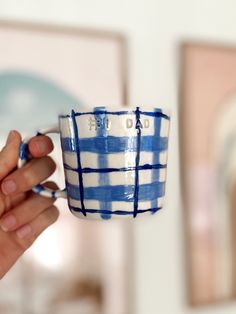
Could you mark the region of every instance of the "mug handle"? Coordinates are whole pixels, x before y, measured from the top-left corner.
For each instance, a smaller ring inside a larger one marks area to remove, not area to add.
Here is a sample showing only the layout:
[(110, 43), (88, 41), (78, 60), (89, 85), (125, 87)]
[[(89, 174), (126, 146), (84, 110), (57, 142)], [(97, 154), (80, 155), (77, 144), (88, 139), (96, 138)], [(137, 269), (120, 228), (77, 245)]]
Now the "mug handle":
[[(67, 194), (66, 189), (62, 190), (58, 189), (59, 190), (53, 190), (43, 186), (42, 184), (38, 184), (32, 188), (32, 191), (45, 197), (54, 198), (52, 199), (62, 198), (66, 198)], [(29, 152), (28, 144), (32, 136), (28, 136), (26, 137), (25, 137), (20, 145), (19, 151), (18, 168), (20, 168), (24, 166), (32, 157)], [(36, 134), (36, 136), (44, 135), (52, 133), (59, 133), (59, 129), (58, 124), (57, 124), (50, 127), (39, 130)]]

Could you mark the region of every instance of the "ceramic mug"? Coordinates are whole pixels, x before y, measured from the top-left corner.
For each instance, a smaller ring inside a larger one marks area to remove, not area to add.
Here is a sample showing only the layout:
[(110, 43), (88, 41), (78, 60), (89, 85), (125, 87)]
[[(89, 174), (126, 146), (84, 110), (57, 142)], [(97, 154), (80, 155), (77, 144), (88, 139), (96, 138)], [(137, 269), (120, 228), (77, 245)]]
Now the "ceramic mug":
[[(38, 131), (37, 135), (44, 135), (50, 133), (60, 133), (61, 146), (63, 158), (66, 190), (53, 191), (40, 185), (34, 186), (33, 191), (47, 197), (57, 198), (62, 197), (68, 199), (68, 204), (72, 213), (81, 218), (110, 219), (116, 217), (135, 217), (147, 214), (153, 214), (162, 208), (165, 191), (168, 140), (170, 116), (162, 109), (147, 109), (140, 107), (114, 110), (104, 107), (97, 107), (91, 110), (79, 111), (72, 110), (69, 114), (59, 115), (59, 125)], [(28, 151), (28, 144), (30, 137), (24, 139), (20, 147), (18, 167), (22, 167), (30, 158)]]

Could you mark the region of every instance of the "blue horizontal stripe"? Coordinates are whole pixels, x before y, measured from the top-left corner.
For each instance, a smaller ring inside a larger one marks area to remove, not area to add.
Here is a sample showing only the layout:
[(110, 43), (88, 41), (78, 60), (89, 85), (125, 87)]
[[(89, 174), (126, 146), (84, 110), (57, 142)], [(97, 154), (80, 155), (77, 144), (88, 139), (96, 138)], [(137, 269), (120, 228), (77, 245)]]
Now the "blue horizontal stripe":
[[(97, 213), (101, 215), (121, 215), (119, 216), (126, 215), (132, 215), (133, 217), (133, 213), (132, 211), (116, 210), (113, 211), (109, 210), (90, 209), (89, 209), (86, 209), (86, 213), (90, 213), (95, 214)], [(163, 208), (161, 207), (156, 207), (158, 208), (153, 208), (140, 210), (140, 209), (137, 210), (137, 214), (141, 214), (147, 212), (149, 212), (153, 214)], [(82, 209), (77, 207), (74, 207), (69, 205), (70, 209), (71, 210), (82, 213)]]
[[(92, 112), (77, 112), (76, 111), (75, 116), (90, 115), (97, 115), (101, 114), (110, 115), (121, 115), (134, 114), (134, 116), (136, 112), (135, 110), (125, 111), (118, 111), (110, 112), (112, 111), (100, 110), (98, 109)], [(145, 111), (140, 111), (141, 116), (142, 115), (156, 117), (160, 117), (165, 119), (170, 120), (170, 117), (160, 111), (153, 111), (155, 112), (149, 111), (151, 112)], [(64, 118), (71, 118), (71, 115), (67, 114), (69, 115), (60, 115), (59, 117), (63, 119)]]
[[(137, 151), (137, 141), (136, 137), (116, 137), (112, 136), (102, 137), (97, 136), (92, 138), (85, 138), (79, 139), (80, 152), (91, 152), (101, 154), (105, 154), (125, 152), (125, 151), (129, 152), (133, 152)], [(168, 137), (159, 137), (159, 138), (152, 136), (142, 136), (140, 139), (140, 150), (150, 152), (158, 152), (167, 150), (168, 146)], [(68, 138), (61, 138), (61, 145), (63, 151), (76, 152), (75, 139), (66, 137)]]
[[(116, 185), (114, 186), (110, 185), (108, 186), (84, 187), (84, 196), (83, 194), (84, 199), (94, 200), (106, 202), (118, 201), (133, 202), (134, 200), (134, 190), (135, 186), (133, 185), (128, 186), (122, 185)], [(150, 201), (158, 198), (164, 196), (165, 192), (165, 182), (152, 182), (154, 183), (139, 185), (139, 201)], [(71, 198), (76, 200), (80, 200), (80, 191), (79, 186), (73, 185), (67, 182), (66, 181), (67, 190), (68, 194)]]
[(148, 164), (140, 165), (136, 168), (135, 166), (133, 167), (114, 168), (102, 168), (96, 169), (98, 168), (91, 168), (87, 167), (80, 169), (82, 168), (74, 168), (64, 163), (64, 168), (67, 170), (84, 173), (105, 173), (118, 172), (135, 171), (136, 169), (139, 170), (144, 170), (161, 169), (165, 169), (167, 168), (167, 164), (160, 164), (152, 165)]

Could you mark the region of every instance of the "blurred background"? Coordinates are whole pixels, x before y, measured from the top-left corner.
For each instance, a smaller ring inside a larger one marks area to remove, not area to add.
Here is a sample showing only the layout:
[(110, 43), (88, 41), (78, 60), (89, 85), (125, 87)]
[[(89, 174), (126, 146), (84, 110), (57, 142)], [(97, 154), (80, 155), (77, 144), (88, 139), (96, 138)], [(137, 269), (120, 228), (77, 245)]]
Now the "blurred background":
[[(34, 129), (36, 122), (26, 125), (24, 116), (31, 117), (36, 112), (40, 113), (39, 123), (44, 112), (40, 104), (44, 104), (48, 123), (52, 121), (58, 110), (69, 109), (69, 103), (77, 103), (78, 107), (87, 104), (95, 105), (99, 102), (146, 104), (153, 106), (165, 106), (171, 110), (172, 116), (169, 149), (169, 158), (165, 208), (150, 219), (140, 219), (132, 223), (119, 222), (107, 225), (79, 222), (64, 212), (65, 204), (61, 204), (62, 218), (26, 255), (0, 283), (0, 312), (5, 314), (50, 313), (154, 314), (158, 313), (173, 314), (230, 314), (236, 312), (235, 293), (235, 257), (234, 212), (235, 204), (234, 187), (235, 151), (234, 146), (236, 75), (236, 3), (232, 0), (181, 0), (177, 1), (159, 0), (133, 1), (55, 0), (27, 1), (0, 0), (0, 43), (0, 78), (1, 146), (9, 129), (18, 126), (24, 132)], [(74, 246), (63, 244), (67, 238), (70, 244), (78, 241), (78, 250), (74, 251)], [(49, 31), (51, 25), (59, 25), (58, 31)], [(60, 106), (49, 111), (49, 103)], [(78, 52), (78, 59), (70, 54), (72, 50)], [(54, 62), (50, 62), (55, 54), (55, 49), (59, 49)], [(51, 48), (51, 59), (46, 59)]]

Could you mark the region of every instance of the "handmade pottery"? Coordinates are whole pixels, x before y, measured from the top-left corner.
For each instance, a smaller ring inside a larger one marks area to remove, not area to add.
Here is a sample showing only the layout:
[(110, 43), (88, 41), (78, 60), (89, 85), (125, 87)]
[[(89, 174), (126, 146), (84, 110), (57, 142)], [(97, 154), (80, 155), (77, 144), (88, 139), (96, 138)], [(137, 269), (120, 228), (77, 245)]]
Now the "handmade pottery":
[[(48, 197), (67, 197), (69, 207), (72, 213), (81, 218), (110, 219), (116, 217), (136, 217), (145, 214), (153, 214), (162, 208), (165, 189), (169, 125), (170, 117), (163, 109), (148, 110), (141, 107), (137, 107), (132, 109), (124, 107), (118, 111), (103, 107), (97, 107), (92, 110), (77, 112), (73, 110), (69, 114), (59, 115), (59, 126), (39, 131), (38, 135), (56, 132), (60, 133), (65, 175), (66, 189), (62, 191), (52, 191), (40, 185), (34, 187), (33, 191)], [(29, 137), (23, 141), (20, 149), (19, 168), (29, 159), (28, 146)]]

